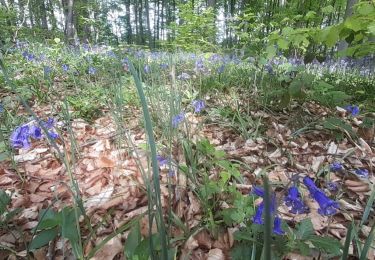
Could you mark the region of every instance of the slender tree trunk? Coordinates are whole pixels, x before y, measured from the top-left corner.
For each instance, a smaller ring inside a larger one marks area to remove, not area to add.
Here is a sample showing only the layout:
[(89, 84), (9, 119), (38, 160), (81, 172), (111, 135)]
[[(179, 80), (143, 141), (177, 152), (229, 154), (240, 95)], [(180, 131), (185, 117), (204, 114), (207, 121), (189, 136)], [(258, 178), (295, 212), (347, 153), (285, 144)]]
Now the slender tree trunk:
[(139, 37), (140, 37), (139, 33), (138, 18), (138, 1), (135, 1), (134, 7), (135, 21), (136, 37), (136, 43), (139, 44), (140, 42)]
[(140, 40), (140, 44), (144, 44), (145, 42), (144, 36), (143, 19), (143, 0), (140, 0), (140, 5), (138, 9), (138, 14), (139, 26)]
[(130, 13), (130, 0), (126, 0), (125, 2), (126, 18), (126, 27), (127, 33), (126, 40), (127, 38), (127, 43), (130, 44), (132, 43), (132, 29)]
[(40, 2), (39, 9), (41, 21), (41, 28), (44, 29), (48, 30), (47, 14), (46, 9), (45, 3), (43, 0), (41, 1)]
[(51, 21), (52, 30), (56, 30), (57, 28), (57, 21), (54, 11), (54, 7), (52, 1), (53, 0), (48, 0), (48, 7), (49, 15), (50, 23)]
[(74, 19), (73, 12), (74, 0), (62, 0), (62, 5), (64, 10), (65, 22), (65, 27), (64, 31), (66, 40), (66, 42), (71, 43), (73, 43), (75, 37), (74, 28)]
[(30, 26), (32, 28), (34, 27), (35, 23), (34, 17), (34, 13), (32, 8), (33, 2), (32, 4), (32, 0), (29, 0), (28, 8), (29, 12)]
[[(147, 0), (145, 0), (145, 4), (146, 18), (147, 34), (148, 38), (148, 44), (150, 48), (156, 47), (155, 46), (155, 42), (153, 40), (152, 36), (150, 20), (149, 5), (149, 1)], [(155, 17), (154, 18), (155, 20)]]
[[(347, 0), (347, 2), (344, 16), (344, 20), (345, 20), (353, 14), (353, 7), (357, 2), (359, 0)], [(341, 40), (339, 43), (338, 47), (338, 51), (342, 51), (348, 48), (348, 44), (345, 40)]]

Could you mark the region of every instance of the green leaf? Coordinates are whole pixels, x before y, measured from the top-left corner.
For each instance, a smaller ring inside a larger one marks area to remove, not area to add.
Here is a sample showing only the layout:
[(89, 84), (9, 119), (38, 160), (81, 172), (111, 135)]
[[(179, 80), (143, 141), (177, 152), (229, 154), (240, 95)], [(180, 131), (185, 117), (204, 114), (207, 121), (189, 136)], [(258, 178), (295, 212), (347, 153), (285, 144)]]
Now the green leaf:
[(279, 47), (280, 48), (284, 50), (288, 49), (289, 43), (287, 40), (283, 39), (279, 39), (277, 42), (277, 43)]
[(323, 237), (314, 235), (309, 238), (309, 241), (318, 249), (330, 254), (332, 254), (336, 256), (339, 255), (341, 255), (341, 243), (337, 240), (330, 237)]
[(348, 28), (356, 32), (360, 30), (364, 29), (366, 28), (363, 28), (361, 21), (360, 21), (354, 17), (349, 17), (345, 22), (344, 24), (346, 28)]
[(5, 213), (7, 209), (7, 205), (11, 202), (11, 199), (5, 191), (1, 190), (0, 191), (0, 216), (4, 214)]
[(127, 259), (132, 259), (133, 256), (136, 249), (141, 241), (140, 225), (138, 221), (133, 227), (126, 240), (124, 248), (124, 251)]
[(39, 219), (38, 230), (41, 230), (55, 227), (59, 225), (61, 225), (61, 214), (59, 214), (52, 209), (50, 208), (46, 210), (41, 210)]
[(333, 12), (334, 12), (334, 7), (331, 5), (327, 5), (329, 6), (326, 6), (322, 8), (322, 12), (325, 14), (329, 14)]
[(266, 50), (267, 58), (269, 58), (269, 59), (275, 56), (276, 54), (276, 50), (275, 46), (271, 45), (270, 45), (268, 46), (267, 46)]
[(52, 229), (49, 229), (41, 231), (38, 235), (34, 237), (34, 238), (29, 245), (29, 250), (32, 250), (40, 248), (46, 245), (55, 238), (58, 234), (58, 229), (56, 228)]
[(310, 219), (304, 219), (299, 223), (298, 228), (296, 232), (296, 237), (297, 235), (298, 240), (305, 240), (309, 239), (313, 234), (314, 236), (314, 230), (313, 225)]
[(360, 4), (357, 9), (358, 13), (365, 16), (369, 14), (374, 11), (374, 7), (373, 4), (364, 2)]

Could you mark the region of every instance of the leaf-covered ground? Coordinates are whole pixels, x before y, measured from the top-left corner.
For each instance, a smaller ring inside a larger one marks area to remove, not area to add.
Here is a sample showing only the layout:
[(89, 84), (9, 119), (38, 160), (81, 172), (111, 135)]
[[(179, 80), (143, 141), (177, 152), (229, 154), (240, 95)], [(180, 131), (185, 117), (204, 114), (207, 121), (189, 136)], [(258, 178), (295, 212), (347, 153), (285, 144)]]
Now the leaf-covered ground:
[[(287, 112), (271, 112), (266, 110), (250, 111), (250, 116), (255, 120), (261, 118), (261, 126), (265, 135), (245, 140), (233, 127), (226, 127), (213, 116), (212, 111), (219, 105), (207, 97), (207, 106), (201, 114), (189, 113), (184, 117), (191, 127), (189, 131), (193, 139), (207, 138), (218, 150), (225, 151), (225, 159), (244, 165), (239, 168), (244, 182), (233, 186), (245, 196), (249, 196), (254, 186), (262, 185), (260, 177), (265, 169), (276, 195), (278, 216), (287, 224), (284, 228), (295, 228), (306, 219), (311, 219), (313, 234), (330, 237), (344, 243), (349, 224), (354, 219), (361, 220), (374, 183), (373, 169), (375, 161), (373, 143), (375, 138), (359, 132), (360, 138), (353, 140), (350, 134), (342, 131), (343, 137), (339, 140), (329, 131), (313, 123), (307, 124), (303, 119), (318, 119), (322, 122), (334, 114), (357, 130), (363, 116), (351, 117), (344, 109), (338, 108), (334, 111), (309, 102)], [(126, 119), (127, 136), (134, 141), (127, 146), (118, 141), (119, 131), (112, 117), (108, 114), (90, 123), (77, 118), (70, 122), (76, 141), (72, 143), (67, 132), (71, 128), (56, 120), (60, 135), (56, 142), (74, 166), (73, 170), (82, 198), (84, 206), (94, 228), (93, 234), (86, 228), (81, 232), (83, 237), (90, 238), (84, 249), (86, 254), (117, 228), (137, 217), (141, 216), (140, 233), (147, 237), (149, 230), (147, 217), (143, 215), (147, 210), (147, 196), (143, 179), (137, 163), (141, 163), (146, 170), (149, 157), (145, 148), (146, 140), (144, 131), (141, 126), (142, 115), (136, 108), (132, 108), (133, 115)], [(20, 259), (26, 256), (25, 242), (30, 242), (42, 210), (51, 207), (58, 210), (73, 203), (73, 198), (68, 171), (58, 159), (55, 150), (44, 141), (33, 141), (30, 149), (19, 149), (13, 161), (2, 161), (0, 169), (0, 188), (11, 195), (10, 209), (22, 208), (21, 212), (11, 223), (12, 228), (1, 232), (0, 242), (12, 251), (1, 251), (1, 259), (7, 258), (13, 250)], [(166, 166), (161, 166), (161, 178), (162, 203), (166, 216), (171, 209), (183, 223), (187, 230), (196, 230), (188, 238), (181, 227), (175, 225), (172, 231), (173, 236), (185, 238), (175, 242), (180, 253), (180, 259), (227, 259), (235, 243), (234, 234), (241, 226), (228, 226), (214, 235), (200, 225), (204, 210), (185, 175), (177, 170), (171, 175)], [(333, 216), (324, 216), (318, 213), (319, 206), (308, 194), (307, 189), (301, 186), (303, 200), (310, 210), (307, 214), (291, 214), (283, 201), (283, 197), (294, 178), (302, 178), (306, 176), (313, 178), (321, 189), (339, 203), (340, 211)], [(33, 252), (34, 259), (61, 259), (72, 256), (69, 244), (58, 238), (47, 245)], [(118, 259), (122, 255), (129, 231), (115, 237), (102, 247), (93, 259)], [(374, 222), (373, 210), (357, 235), (363, 239), (367, 237)], [(32, 109), (42, 118), (49, 117), (52, 109), (48, 106), (36, 105)], [(319, 256), (318, 252), (310, 251), (316, 256), (307, 257), (291, 251), (285, 259), (312, 259)], [(182, 147), (177, 145), (173, 153), (175, 163), (183, 164)], [(220, 181), (219, 171), (211, 169), (209, 179)], [(342, 163), (343, 169), (335, 172), (329, 167), (336, 162)], [(368, 176), (364, 178), (354, 172), (358, 169), (368, 169)], [(373, 259), (375, 254), (372, 248), (367, 257)], [(227, 208), (232, 206), (221, 202), (220, 207)], [(80, 151), (74, 156), (70, 157), (71, 151)], [(17, 165), (15, 172), (12, 163)], [(304, 228), (309, 229), (308, 222)], [(182, 132), (185, 126), (180, 126)], [(255, 204), (261, 203), (256, 199)]]

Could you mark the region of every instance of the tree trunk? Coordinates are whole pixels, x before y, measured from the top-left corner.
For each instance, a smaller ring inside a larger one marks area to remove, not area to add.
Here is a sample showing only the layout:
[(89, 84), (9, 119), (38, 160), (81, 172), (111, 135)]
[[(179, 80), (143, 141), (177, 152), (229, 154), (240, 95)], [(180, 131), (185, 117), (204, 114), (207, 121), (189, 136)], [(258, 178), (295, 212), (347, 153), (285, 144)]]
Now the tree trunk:
[(126, 18), (125, 16), (126, 24), (126, 29), (127, 33), (126, 40), (127, 38), (127, 43), (130, 44), (132, 43), (132, 29), (130, 13), (130, 0), (126, 0), (125, 2)]
[(64, 12), (65, 22), (65, 27), (64, 31), (66, 42), (71, 43), (73, 43), (75, 38), (74, 25), (74, 21), (73, 10), (74, 0), (62, 0), (62, 4)]
[[(344, 16), (344, 20), (345, 20), (353, 14), (353, 7), (357, 2), (357, 0), (347, 0), (347, 2)], [(348, 44), (345, 40), (341, 40), (339, 43), (338, 47), (338, 51), (342, 51), (348, 48)]]
[(41, 23), (41, 28), (47, 30), (48, 30), (47, 14), (46, 9), (45, 2), (42, 0), (41, 2), (40, 0), (39, 8)]
[(53, 0), (48, 0), (48, 7), (49, 15), (50, 23), (51, 21), (52, 30), (56, 30), (57, 28), (57, 21), (54, 11), (54, 7), (52, 1)]
[[(148, 39), (148, 44), (150, 48), (156, 47), (155, 46), (152, 36), (150, 20), (149, 7), (149, 1), (147, 0), (145, 0), (145, 4), (146, 18), (147, 33)], [(155, 17), (154, 18), (155, 20)]]
[(139, 26), (140, 40), (140, 44), (144, 44), (145, 42), (144, 36), (143, 19), (143, 0), (140, 0), (140, 5), (138, 9), (138, 14)]

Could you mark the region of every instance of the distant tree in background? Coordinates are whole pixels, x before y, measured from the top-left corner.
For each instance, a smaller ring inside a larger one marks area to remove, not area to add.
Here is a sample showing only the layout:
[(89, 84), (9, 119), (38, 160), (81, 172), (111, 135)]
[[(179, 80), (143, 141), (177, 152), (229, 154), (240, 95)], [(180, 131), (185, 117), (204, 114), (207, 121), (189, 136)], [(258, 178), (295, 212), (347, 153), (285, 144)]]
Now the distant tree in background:
[[(242, 48), (251, 54), (256, 54), (262, 51), (269, 41), (268, 37), (272, 33), (284, 33), (290, 28), (303, 30), (309, 28), (325, 28), (342, 22), (351, 16), (356, 4), (367, 3), (374, 6), (375, 2), (371, 0), (264, 0), (0, 0), (0, 37), (3, 42), (14, 40), (18, 37), (32, 37), (39, 39), (62, 37), (69, 43), (81, 42), (114, 44), (120, 42), (143, 45), (151, 48), (176, 46), (189, 49), (203, 45), (207, 49), (219, 46), (227, 48)], [(333, 49), (307, 42), (303, 36), (298, 39), (293, 39), (301, 45), (304, 52), (317, 51), (325, 53)], [(348, 48), (348, 41), (335, 39), (339, 42), (336, 46), (339, 51)], [(281, 49), (286, 49), (287, 40), (281, 42)], [(189, 46), (184, 47), (184, 40)], [(288, 50), (290, 55), (294, 48)]]

